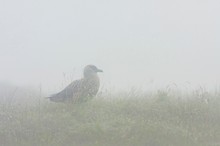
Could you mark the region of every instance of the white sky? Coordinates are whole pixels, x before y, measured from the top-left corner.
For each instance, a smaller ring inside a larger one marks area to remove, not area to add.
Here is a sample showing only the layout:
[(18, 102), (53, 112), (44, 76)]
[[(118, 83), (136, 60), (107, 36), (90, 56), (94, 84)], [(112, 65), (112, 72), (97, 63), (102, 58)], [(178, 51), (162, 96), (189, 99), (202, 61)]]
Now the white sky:
[[(183, 85), (190, 83), (192, 85), (204, 85), (210, 87), (219, 85), (220, 79), (220, 1), (216, 0), (117, 0), (52, 0), (0, 0), (0, 81), (6, 81), (20, 85), (42, 85), (46, 91), (58, 90), (64, 82), (63, 72), (72, 77), (70, 80), (79, 78), (83, 67), (88, 64), (94, 64), (105, 71), (101, 76), (102, 84), (106, 87), (114, 86), (115, 88), (140, 87), (144, 87), (149, 88), (175, 83)], [(66, 81), (65, 85), (70, 82)]]

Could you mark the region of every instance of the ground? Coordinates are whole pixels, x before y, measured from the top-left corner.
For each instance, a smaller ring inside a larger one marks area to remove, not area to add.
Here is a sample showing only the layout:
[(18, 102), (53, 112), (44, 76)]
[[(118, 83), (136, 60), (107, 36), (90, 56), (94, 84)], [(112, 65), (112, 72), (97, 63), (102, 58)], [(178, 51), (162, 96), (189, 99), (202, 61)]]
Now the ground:
[(42, 99), (35, 104), (0, 104), (0, 145), (5, 146), (61, 146), (65, 145), (80, 146), (164, 146), (220, 146), (220, 99), (219, 94), (204, 94), (205, 98), (202, 95), (194, 94), (183, 96), (177, 93), (170, 95), (166, 92), (158, 92), (157, 94), (149, 95), (118, 94), (113, 97), (110, 95), (101, 95), (90, 101), (85, 103), (69, 104), (59, 104), (46, 102)]

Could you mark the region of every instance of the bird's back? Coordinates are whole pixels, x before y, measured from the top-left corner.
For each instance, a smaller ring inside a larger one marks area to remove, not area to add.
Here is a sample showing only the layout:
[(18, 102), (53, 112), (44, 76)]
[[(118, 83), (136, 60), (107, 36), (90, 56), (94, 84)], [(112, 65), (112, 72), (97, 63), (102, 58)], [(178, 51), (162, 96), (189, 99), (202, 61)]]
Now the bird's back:
[(74, 81), (65, 88), (60, 92), (49, 97), (51, 101), (58, 102), (71, 102), (84, 101), (88, 99), (89, 97), (93, 97), (97, 94), (99, 87), (99, 79), (98, 77), (95, 77), (91, 78), (85, 78), (78, 80)]

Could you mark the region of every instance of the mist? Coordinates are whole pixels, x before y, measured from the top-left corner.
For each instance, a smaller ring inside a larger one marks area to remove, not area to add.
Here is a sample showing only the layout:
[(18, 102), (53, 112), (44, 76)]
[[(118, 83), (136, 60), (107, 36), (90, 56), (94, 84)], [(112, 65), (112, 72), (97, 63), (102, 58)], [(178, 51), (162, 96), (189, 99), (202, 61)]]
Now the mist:
[(127, 89), (131, 87), (142, 88), (148, 90), (162, 88), (170, 84), (175, 84), (182, 88), (193, 88), (199, 86), (204, 86), (207, 88), (219, 88), (220, 78), (220, 47), (219, 43), (220, 37), (220, 27), (219, 8), (220, 2), (216, 0), (189, 0), (179, 1), (169, 0), (165, 1), (159, 0), (151, 0), (147, 1), (141, 0), (135, 1), (131, 0), (93, 1), (84, 0), (80, 1), (73, 1), (67, 0), (63, 1), (33, 0), (1, 0), (0, 5), (0, 81), (7, 82), (21, 86), (31, 86), (42, 87), (44, 91), (49, 93), (57, 91), (72, 81), (81, 77), (83, 68), (86, 64), (93, 64), (105, 71), (100, 75), (102, 87), (105, 88)]
[(82, 0), (0, 0), (0, 145), (9, 146), (34, 146), (38, 145), (47, 146), (75, 145), (80, 146), (120, 146), (214, 146), (220, 145), (220, 44), (220, 1), (212, 0)]

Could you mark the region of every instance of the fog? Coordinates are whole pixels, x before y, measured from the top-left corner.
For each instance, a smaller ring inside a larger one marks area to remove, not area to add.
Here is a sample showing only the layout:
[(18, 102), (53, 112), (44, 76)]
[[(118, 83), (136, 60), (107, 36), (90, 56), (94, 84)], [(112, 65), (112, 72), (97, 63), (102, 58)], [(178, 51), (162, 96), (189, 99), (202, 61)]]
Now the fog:
[(133, 87), (147, 89), (153, 89), (162, 88), (170, 84), (175, 84), (183, 88), (193, 88), (199, 86), (204, 86), (207, 88), (214, 88), (219, 87), (220, 79), (220, 46), (219, 42), (220, 38), (220, 2), (216, 0), (183, 0), (179, 1), (173, 0), (150, 0), (146, 1), (142, 0), (113, 0), (109, 1), (97, 0), (93, 1), (89, 0), (74, 1), (74, 0), (55, 1), (41, 0), (0, 0), (0, 82), (6, 82), (20, 86), (41, 86), (44, 91), (50, 93), (57, 91), (72, 81), (81, 77), (83, 67), (88, 64), (93, 64), (105, 71), (100, 75), (102, 88), (113, 89), (127, 89)]

